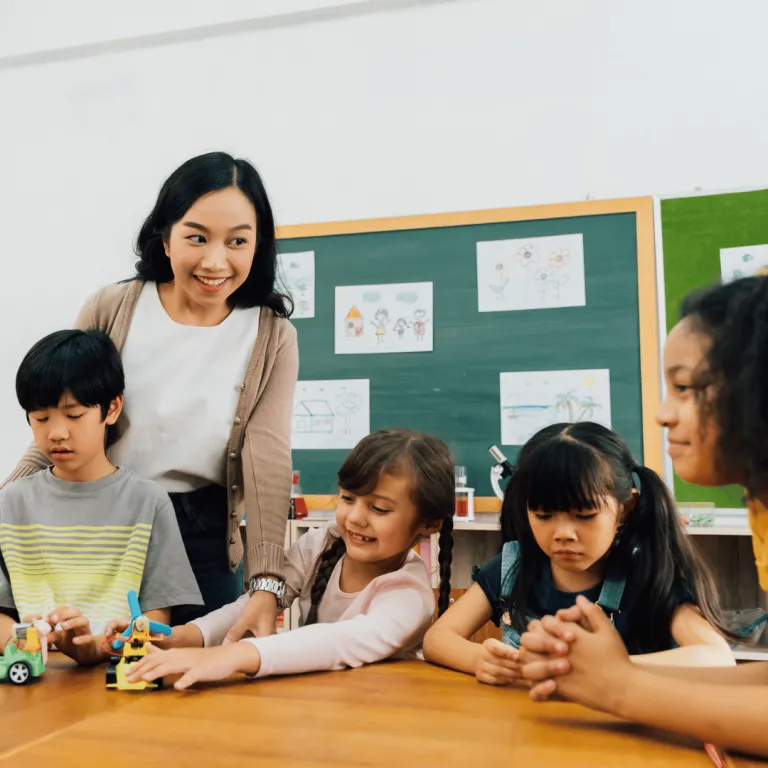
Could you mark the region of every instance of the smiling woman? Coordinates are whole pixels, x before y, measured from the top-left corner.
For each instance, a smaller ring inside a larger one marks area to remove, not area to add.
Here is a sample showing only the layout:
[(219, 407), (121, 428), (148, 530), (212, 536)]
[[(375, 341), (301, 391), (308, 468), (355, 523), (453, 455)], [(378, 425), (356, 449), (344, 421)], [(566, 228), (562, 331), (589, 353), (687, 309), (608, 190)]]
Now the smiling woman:
[[(291, 481), (290, 418), (298, 368), (296, 333), (289, 321), (291, 301), (276, 290), (276, 251), (274, 218), (262, 180), (252, 164), (216, 151), (188, 160), (167, 179), (137, 238), (137, 275), (128, 281), (102, 289), (87, 301), (76, 321), (77, 328), (106, 330), (120, 353), (126, 376), (125, 406), (111, 437), (109, 460), (161, 484), (171, 496), (188, 555), (206, 605), (193, 613), (172, 617), (177, 624), (236, 600), (243, 590), (243, 551), (239, 526), (245, 515), (249, 550), (246, 558), (252, 596), (241, 620), (231, 633), (233, 640), (249, 630), (256, 636), (272, 632), (283, 585), (283, 550)], [(43, 455), (31, 448), (19, 464), (10, 479), (34, 473), (49, 463)]]

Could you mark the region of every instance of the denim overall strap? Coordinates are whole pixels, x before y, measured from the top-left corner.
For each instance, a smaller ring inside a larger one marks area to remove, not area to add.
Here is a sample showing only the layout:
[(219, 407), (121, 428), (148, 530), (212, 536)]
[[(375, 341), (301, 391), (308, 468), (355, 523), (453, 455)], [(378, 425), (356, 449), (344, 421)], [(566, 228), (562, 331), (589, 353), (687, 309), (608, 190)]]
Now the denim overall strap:
[[(514, 588), (519, 568), (519, 542), (511, 541), (504, 544), (502, 552), (500, 597), (505, 603)], [(503, 642), (517, 648), (520, 644), (520, 634), (511, 624), (509, 613), (505, 611), (503, 615), (501, 625)]]
[(613, 624), (614, 614), (620, 612), (620, 608), (626, 583), (626, 575), (614, 566), (607, 574), (602, 587), (597, 603), (605, 612)]

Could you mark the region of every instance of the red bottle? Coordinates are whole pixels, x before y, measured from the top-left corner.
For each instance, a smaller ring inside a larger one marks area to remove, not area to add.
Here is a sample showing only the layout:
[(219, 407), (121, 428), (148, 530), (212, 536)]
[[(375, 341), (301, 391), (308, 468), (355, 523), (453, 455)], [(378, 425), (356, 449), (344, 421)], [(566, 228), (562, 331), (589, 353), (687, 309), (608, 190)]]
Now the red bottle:
[(293, 471), (290, 504), (290, 511), (289, 518), (298, 520), (307, 518), (308, 512), (305, 500), (303, 496), (300, 484), (300, 471)]

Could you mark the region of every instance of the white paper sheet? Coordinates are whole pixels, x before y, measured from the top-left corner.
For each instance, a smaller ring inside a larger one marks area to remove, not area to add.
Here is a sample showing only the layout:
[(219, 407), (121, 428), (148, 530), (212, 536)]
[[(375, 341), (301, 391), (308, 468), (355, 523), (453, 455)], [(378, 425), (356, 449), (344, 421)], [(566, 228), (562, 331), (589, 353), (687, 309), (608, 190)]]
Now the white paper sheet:
[(589, 370), (524, 372), (505, 372), (500, 375), (502, 445), (522, 445), (538, 431), (548, 425), (563, 422), (592, 421), (611, 428), (610, 379), (609, 370), (605, 369)]
[(726, 248), (720, 249), (721, 276), (725, 283), (741, 277), (760, 275), (768, 275), (768, 245), (761, 245)]
[(479, 312), (505, 311), (582, 306), (586, 305), (583, 238), (581, 234), (548, 237), (477, 242), (477, 280)]
[(294, 312), (291, 319), (306, 319), (315, 317), (315, 253), (309, 252), (279, 254), (278, 259), (279, 274), (283, 279), (286, 287), (294, 302)]
[(347, 380), (325, 380), (299, 381), (295, 390), (291, 432), (292, 448), (314, 450), (351, 448), (370, 432), (370, 383), (368, 379), (351, 379)]
[(429, 282), (373, 285), (337, 286), (335, 293), (335, 354), (366, 354), (412, 352), (431, 352), (433, 348), (433, 284)]

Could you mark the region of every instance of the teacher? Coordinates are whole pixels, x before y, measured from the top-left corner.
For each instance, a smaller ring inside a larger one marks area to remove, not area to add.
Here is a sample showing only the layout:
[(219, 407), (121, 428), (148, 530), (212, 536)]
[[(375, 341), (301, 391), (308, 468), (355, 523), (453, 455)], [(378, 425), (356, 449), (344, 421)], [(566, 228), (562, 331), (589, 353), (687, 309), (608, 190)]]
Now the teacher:
[[(125, 408), (110, 438), (109, 457), (113, 463), (159, 483), (171, 496), (185, 546), (206, 606), (183, 609), (172, 616), (173, 624), (183, 623), (237, 599), (244, 590), (243, 553), (240, 525), (245, 516), (248, 551), (245, 560), (251, 597), (242, 616), (227, 638), (234, 641), (248, 632), (260, 636), (272, 633), (283, 589), (284, 540), (290, 501), (291, 468), (290, 431), (293, 396), (298, 374), (297, 332), (288, 320), (293, 302), (276, 289), (276, 239), (272, 210), (260, 176), (250, 163), (218, 151), (189, 159), (167, 179), (137, 238), (137, 274), (133, 279), (103, 288), (88, 300), (76, 319), (76, 328), (106, 330), (121, 354), (126, 376)], [(8, 480), (35, 473), (49, 464), (40, 452), (33, 448), (26, 453)]]

